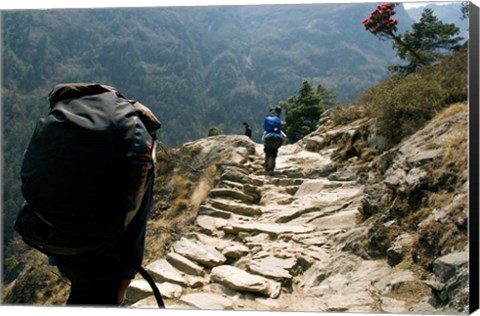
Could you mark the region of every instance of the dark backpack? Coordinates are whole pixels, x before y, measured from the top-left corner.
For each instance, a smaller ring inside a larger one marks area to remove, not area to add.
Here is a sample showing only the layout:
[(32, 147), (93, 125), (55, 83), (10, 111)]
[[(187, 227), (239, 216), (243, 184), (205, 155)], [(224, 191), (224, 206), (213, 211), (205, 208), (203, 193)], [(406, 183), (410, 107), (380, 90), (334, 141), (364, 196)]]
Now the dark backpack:
[(264, 147), (270, 149), (277, 149), (282, 146), (283, 142), (283, 137), (281, 133), (266, 133), (264, 137)]
[[(148, 174), (152, 174), (155, 135), (161, 124), (149, 109), (136, 101), (129, 100), (113, 87), (93, 83), (56, 85), (49, 95), (50, 112), (38, 122), (25, 154), (21, 169), (22, 193), (26, 201), (15, 222), (15, 229), (27, 244), (48, 255), (60, 255), (82, 260), (101, 255), (121, 239), (141, 205)], [(162, 298), (153, 280), (139, 264), (131, 264), (150, 283), (160, 308), (164, 307)]]
[(142, 116), (134, 105), (135, 101), (129, 101), (112, 87), (95, 84), (57, 85), (49, 95), (50, 105), (50, 113), (39, 121), (25, 153), (21, 169), (22, 191), (26, 204), (16, 220), (15, 227), (26, 243), (49, 255), (54, 254), (80, 257), (100, 254), (119, 239), (140, 206), (148, 170), (153, 167), (152, 152), (155, 139), (141, 120)]

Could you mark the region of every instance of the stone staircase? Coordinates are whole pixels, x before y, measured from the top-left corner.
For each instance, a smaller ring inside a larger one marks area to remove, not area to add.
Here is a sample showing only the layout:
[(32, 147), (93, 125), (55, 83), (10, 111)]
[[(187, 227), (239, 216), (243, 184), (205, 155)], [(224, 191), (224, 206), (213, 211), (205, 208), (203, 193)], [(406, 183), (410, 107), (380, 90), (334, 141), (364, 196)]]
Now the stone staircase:
[[(384, 260), (365, 260), (351, 253), (342, 250), (355, 236), (367, 229), (358, 223), (360, 203), (363, 191), (363, 186), (355, 181), (331, 181), (321, 173), (331, 167), (328, 149), (319, 154), (301, 150), (292, 144), (281, 148), (274, 175), (265, 174), (262, 167), (262, 145), (257, 145), (253, 164), (244, 168), (234, 165), (225, 165), (220, 181), (200, 207), (195, 223), (195, 232), (176, 241), (167, 256), (149, 264), (146, 268), (158, 283), (167, 309), (251, 310), (262, 311), (319, 311), (386, 312), (398, 313), (413, 310), (417, 312), (432, 312), (428, 304), (417, 304), (411, 307), (411, 302), (400, 300), (387, 295), (393, 287), (415, 280), (413, 272), (393, 270)], [(149, 286), (143, 279), (132, 281), (127, 293), (127, 304), (133, 308), (155, 308), (156, 304)], [(253, 174), (247, 170), (256, 170)]]

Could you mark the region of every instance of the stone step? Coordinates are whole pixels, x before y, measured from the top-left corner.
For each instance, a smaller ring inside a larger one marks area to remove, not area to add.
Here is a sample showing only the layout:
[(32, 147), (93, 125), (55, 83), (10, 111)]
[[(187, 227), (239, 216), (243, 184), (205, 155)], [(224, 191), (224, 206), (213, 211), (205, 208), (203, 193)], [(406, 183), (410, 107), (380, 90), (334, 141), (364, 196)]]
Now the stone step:
[(166, 259), (169, 263), (177, 269), (185, 273), (187, 273), (194, 276), (199, 276), (201, 277), (205, 275), (205, 272), (203, 268), (197, 264), (185, 257), (177, 253), (171, 252), (167, 255)]
[(223, 237), (224, 233), (221, 229), (229, 223), (226, 219), (204, 215), (198, 215), (195, 221), (196, 225), (204, 232), (213, 236)]
[[(276, 170), (268, 175), (263, 170), (262, 145), (257, 145), (257, 154), (246, 167), (239, 164), (218, 167), (221, 174), (215, 186), (201, 205), (191, 233), (175, 242), (161, 267), (161, 277), (156, 279), (166, 280), (178, 290), (165, 294), (167, 308), (221, 310), (241, 310), (337, 312), (407, 312), (412, 303), (390, 295), (393, 288), (399, 288), (405, 283), (418, 281), (415, 276), (392, 269), (385, 260), (364, 260), (359, 255), (341, 251), (353, 248), (345, 246), (352, 231), (358, 227), (360, 199), (363, 195), (363, 186), (356, 183), (355, 170), (349, 169), (337, 170), (327, 155), (306, 152), (298, 147), (281, 148)], [(138, 307), (147, 305), (156, 306), (148, 289), (135, 285), (129, 290)], [(442, 271), (437, 267), (439, 276), (445, 274), (451, 270)], [(173, 270), (165, 266), (166, 261)]]
[(353, 209), (347, 210), (328, 216), (323, 216), (316, 218), (311, 219), (308, 224), (314, 225), (317, 229), (322, 230), (336, 228), (334, 229), (339, 229), (354, 228), (359, 221), (361, 213), (355, 208)]
[(254, 204), (258, 202), (258, 197), (251, 195), (239, 190), (240, 189), (222, 188), (215, 188), (210, 191), (209, 196), (209, 197), (213, 199), (217, 198), (221, 198), (233, 200), (237, 200), (244, 203), (250, 204)]
[(253, 176), (242, 169), (237, 167), (227, 167), (222, 173), (220, 179), (223, 181), (229, 181), (238, 183), (243, 184), (250, 184), (256, 186), (260, 186), (263, 184), (263, 180), (259, 178), (253, 177)]
[(208, 204), (214, 208), (234, 213), (239, 215), (248, 216), (257, 216), (262, 214), (262, 211), (260, 207), (252, 205), (238, 203), (227, 199), (216, 198), (214, 199), (209, 199)]
[(233, 301), (221, 295), (209, 293), (190, 293), (192, 294), (183, 295), (180, 299), (181, 302), (185, 303), (194, 307), (198, 309), (219, 310), (229, 310), (233, 309), (234, 305)]
[(280, 224), (258, 223), (245, 223), (247, 224), (239, 223), (231, 223), (222, 228), (225, 232), (233, 234), (237, 234), (241, 232), (256, 233), (266, 233), (274, 235), (286, 234), (290, 233), (299, 234), (315, 231), (315, 226), (309, 225), (290, 225)]
[(208, 205), (207, 205), (204, 204), (199, 207), (199, 215), (206, 215), (214, 217), (216, 217), (224, 219), (229, 219), (232, 215), (233, 213), (228, 211), (217, 209)]
[(269, 278), (291, 280), (293, 276), (289, 273), (297, 263), (297, 260), (292, 258), (285, 259), (281, 259), (273, 256), (269, 256), (263, 258), (252, 260), (247, 264), (248, 270), (252, 272)]
[(257, 293), (269, 296), (269, 297), (276, 298), (280, 295), (281, 286), (280, 282), (276, 282), (260, 276), (252, 274), (238, 268), (232, 266), (222, 265), (223, 266), (218, 266), (212, 269), (211, 274), (211, 279), (237, 291), (243, 291)]
[[(141, 279), (139, 280), (133, 280), (127, 289), (126, 294), (126, 300), (129, 305), (133, 304), (146, 298), (153, 295), (153, 291), (147, 281)], [(182, 288), (180, 285), (166, 282), (157, 283), (156, 284), (163, 298), (179, 298), (182, 293)]]
[(221, 265), (226, 261), (226, 257), (216, 250), (213, 245), (205, 245), (200, 243), (196, 241), (192, 241), (183, 237), (172, 245), (175, 252), (180, 254), (187, 258), (204, 266), (210, 268)]
[[(174, 300), (164, 299), (165, 309), (170, 310), (170, 309), (175, 310), (192, 310), (196, 309), (196, 308), (188, 304), (180, 302), (176, 299)], [(158, 307), (156, 300), (154, 296), (150, 296), (146, 298), (141, 300), (130, 306), (131, 308), (157, 309)]]
[(192, 287), (194, 288), (202, 286), (206, 281), (206, 280), (196, 277), (189, 276), (185, 275), (178, 270), (170, 264), (167, 260), (163, 259), (158, 260), (153, 262), (146, 266), (146, 270), (151, 274), (153, 279), (157, 282), (166, 282), (175, 283), (180, 285), (184, 287)]

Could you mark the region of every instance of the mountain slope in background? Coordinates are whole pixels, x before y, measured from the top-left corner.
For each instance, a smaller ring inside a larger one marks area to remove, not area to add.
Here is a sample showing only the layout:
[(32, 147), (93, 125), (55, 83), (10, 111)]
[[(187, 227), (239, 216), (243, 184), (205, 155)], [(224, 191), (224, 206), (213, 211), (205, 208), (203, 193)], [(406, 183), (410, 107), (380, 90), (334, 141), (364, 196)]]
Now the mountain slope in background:
[[(397, 61), (390, 43), (380, 41), (366, 32), (361, 23), (374, 6), (370, 4), (328, 5), (233, 6), (90, 9), (24, 10), (2, 11), (2, 97), (4, 124), (4, 239), (7, 244), (13, 234), (12, 229), (14, 218), (22, 202), (19, 174), (22, 156), (38, 119), (48, 112), (48, 93), (54, 85), (63, 82), (99, 82), (115, 86), (129, 98), (136, 99), (150, 107), (163, 123), (159, 138), (170, 146), (178, 146), (186, 142), (206, 136), (209, 127), (216, 126), (227, 134), (243, 134), (242, 121), (248, 121), (253, 131), (254, 140), (260, 141), (262, 119), (268, 108), (296, 93), (303, 80), (311, 80), (313, 85), (321, 84), (335, 93), (339, 102), (351, 101), (357, 93), (381, 81), (387, 75), (386, 66)], [(400, 9), (398, 15), (408, 24), (413, 21)]]
[[(174, 146), (204, 136), (210, 125), (218, 125), (225, 133), (241, 132), (241, 120), (249, 120), (257, 133), (261, 131), (256, 125), (269, 107), (296, 93), (303, 80), (311, 80), (315, 86), (320, 83), (335, 93), (339, 102), (351, 101), (357, 93), (375, 84), (386, 76), (386, 66), (397, 61), (390, 43), (380, 41), (364, 30), (361, 22), (375, 6), (368, 4), (331, 5), (249, 6), (233, 6), (177, 8), (61, 10), (3, 12), (4, 49), (3, 53), (6, 100), (6, 108), (18, 107), (20, 111), (31, 111), (32, 103), (43, 103), (51, 86), (59, 82), (72, 81), (91, 81), (108, 83), (117, 87), (128, 96), (138, 99), (149, 106), (164, 122), (163, 140)], [(412, 22), (404, 11), (400, 9), (398, 15), (408, 26)], [(231, 116), (240, 118), (238, 124), (231, 124)], [(19, 103), (19, 96), (28, 94), (28, 98)], [(178, 131), (177, 126), (185, 127)]]

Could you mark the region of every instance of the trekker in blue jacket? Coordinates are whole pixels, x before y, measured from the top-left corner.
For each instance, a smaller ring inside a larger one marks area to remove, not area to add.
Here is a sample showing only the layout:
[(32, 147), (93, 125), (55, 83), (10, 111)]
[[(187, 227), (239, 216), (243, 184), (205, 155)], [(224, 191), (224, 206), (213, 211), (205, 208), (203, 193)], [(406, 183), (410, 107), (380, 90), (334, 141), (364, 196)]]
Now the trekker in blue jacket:
[(278, 150), (281, 146), (286, 144), (287, 139), (287, 135), (281, 130), (281, 122), (278, 116), (270, 114), (265, 117), (264, 122), (264, 132), (262, 136), (262, 143), (264, 144), (265, 162), (264, 164), (266, 172), (271, 172), (275, 169), (276, 159), (278, 154)]

